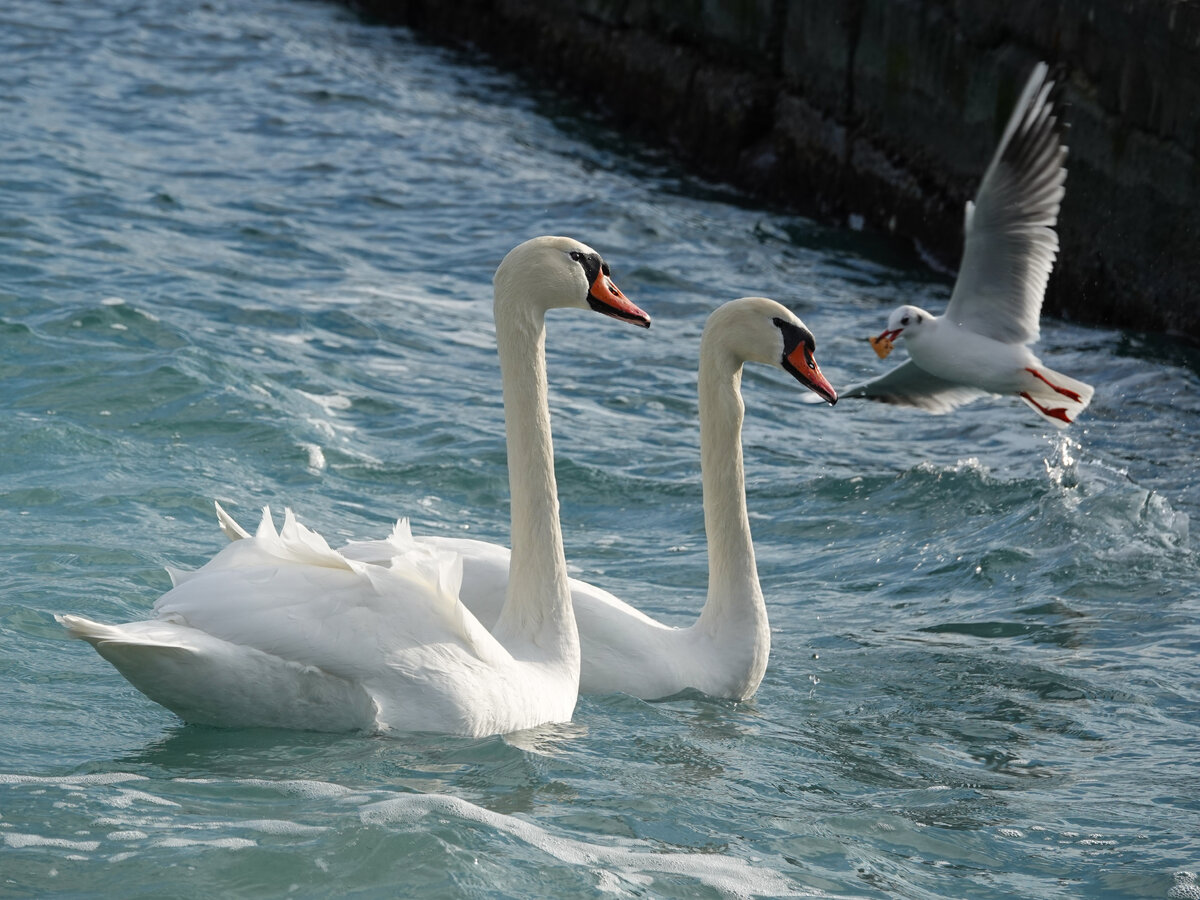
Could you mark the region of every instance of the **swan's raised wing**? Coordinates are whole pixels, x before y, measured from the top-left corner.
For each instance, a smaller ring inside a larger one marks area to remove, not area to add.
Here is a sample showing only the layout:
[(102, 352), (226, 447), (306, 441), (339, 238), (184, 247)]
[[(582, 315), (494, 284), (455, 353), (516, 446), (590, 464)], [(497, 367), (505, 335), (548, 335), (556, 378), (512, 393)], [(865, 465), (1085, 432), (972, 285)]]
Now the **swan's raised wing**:
[(1059, 247), (1055, 227), (1066, 179), (1061, 87), (1042, 62), (1032, 72), (982, 181), (974, 204), (966, 203), (964, 252), (959, 273), (946, 313), (948, 320), (995, 339), (1011, 343), (1030, 343), (1038, 339), (1040, 314), (1046, 283)]
[(428, 657), (432, 653), (491, 664), (508, 654), (458, 600), (461, 561), (451, 552), (414, 544), (403, 521), (392, 534), (392, 558), (387, 566), (364, 564), (329, 548), (323, 537), (299, 524), (289, 509), (282, 529), (277, 533), (267, 510), (255, 535), (231, 542), (201, 569), (184, 577), (154, 605), (158, 617), (197, 628), (217, 638), (357, 682), (375, 677), (379, 672)]
[(917, 407), (933, 413), (946, 413), (961, 405), (985, 395), (982, 390), (936, 377), (923, 370), (912, 361), (908, 361), (884, 375), (870, 381), (849, 387), (840, 393), (841, 398), (864, 398), (892, 404)]
[(220, 528), (225, 535), (231, 542), (237, 540), (246, 539), (251, 537), (250, 533), (243, 528), (218, 502), (214, 501), (214, 505)]

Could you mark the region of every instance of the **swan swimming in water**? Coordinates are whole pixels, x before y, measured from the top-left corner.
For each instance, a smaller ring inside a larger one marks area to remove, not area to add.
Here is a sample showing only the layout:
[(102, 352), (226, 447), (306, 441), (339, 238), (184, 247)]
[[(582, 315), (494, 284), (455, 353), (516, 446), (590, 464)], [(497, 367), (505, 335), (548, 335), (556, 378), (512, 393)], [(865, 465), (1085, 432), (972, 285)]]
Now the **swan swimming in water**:
[(1016, 395), (1055, 428), (1065, 428), (1087, 407), (1095, 390), (1089, 385), (1048, 368), (1027, 347), (1039, 338), (1039, 321), (1046, 283), (1059, 248), (1055, 227), (1066, 179), (1061, 89), (1044, 63), (1036, 65), (1014, 110), (973, 203), (967, 202), (965, 213), (965, 244), (961, 266), (945, 315), (938, 317), (910, 304), (892, 311), (886, 330), (870, 341), (880, 358), (886, 357), (896, 339), (904, 338), (911, 359), (879, 378), (845, 389), (842, 397), (861, 397), (943, 413), (988, 393)]
[[(741, 436), (744, 407), (740, 389), (743, 363), (751, 362), (785, 370), (828, 403), (836, 403), (837, 395), (814, 360), (815, 338), (803, 322), (778, 302), (757, 296), (729, 301), (710, 315), (701, 340), (698, 387), (704, 509), (709, 561), (708, 599), (696, 621), (688, 627), (666, 626), (600, 588), (572, 578), (570, 585), (582, 650), (580, 690), (585, 693), (623, 692), (645, 699), (661, 699), (691, 688), (719, 698), (745, 699), (757, 691), (771, 650), (767, 611), (758, 578), (746, 504)], [(463, 561), (462, 600), (486, 627), (500, 617), (509, 578), (510, 551), (496, 544), (461, 538), (419, 537), (417, 543), (458, 553)], [(350, 543), (340, 551), (345, 557), (383, 565), (395, 553), (389, 540)], [(221, 528), (233, 540), (247, 535), (219, 506)]]
[(392, 533), (386, 565), (371, 564), (337, 552), (287, 512), (282, 530), (277, 533), (267, 510), (254, 537), (235, 541), (195, 573), (175, 576), (175, 587), (155, 603), (155, 619), (108, 626), (69, 614), (56, 617), (73, 636), (87, 641), (141, 692), (189, 722), (231, 726), (265, 726), (320, 730), (422, 731), (484, 736), (570, 720), (578, 694), (579, 650), (560, 529), (547, 397), (543, 321), (548, 308), (589, 308), (649, 328), (649, 317), (619, 292), (597, 252), (565, 237), (540, 237), (514, 247), (497, 269), (494, 281), (496, 331), (503, 387), (511, 497), (512, 575), (496, 620), (485, 628), (459, 599), (461, 561), (452, 550), (413, 541), (404, 522)]

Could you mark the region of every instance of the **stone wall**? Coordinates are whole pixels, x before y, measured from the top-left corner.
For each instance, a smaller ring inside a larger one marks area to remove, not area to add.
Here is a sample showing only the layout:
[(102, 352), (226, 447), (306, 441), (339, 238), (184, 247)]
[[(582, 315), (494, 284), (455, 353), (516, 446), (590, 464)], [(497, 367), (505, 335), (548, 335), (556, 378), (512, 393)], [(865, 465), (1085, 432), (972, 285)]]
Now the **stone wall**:
[(1083, 320), (1179, 334), (1194, 340), (1200, 335), (1200, 304), (1192, 297), (1200, 281), (1200, 0), (565, 0), (356, 0), (367, 14), (412, 27), (431, 38), (474, 44), (502, 65), (520, 68), (600, 107), (620, 126), (672, 150), (684, 164), (707, 176), (739, 186), (774, 206), (842, 222), (858, 214), (868, 226), (914, 240), (953, 268), (961, 250), (962, 205), (975, 189), (1029, 69), (1038, 59), (1063, 64), (1068, 75), (1069, 177), (1059, 228), (1062, 248), (1047, 296), (1047, 311)]

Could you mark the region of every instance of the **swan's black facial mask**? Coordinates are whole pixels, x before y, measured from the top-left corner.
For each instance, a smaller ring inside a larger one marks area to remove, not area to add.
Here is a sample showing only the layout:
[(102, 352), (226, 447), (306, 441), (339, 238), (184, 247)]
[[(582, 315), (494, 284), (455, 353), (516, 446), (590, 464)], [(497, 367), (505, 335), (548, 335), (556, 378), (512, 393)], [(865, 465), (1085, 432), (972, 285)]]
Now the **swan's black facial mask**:
[(832, 405), (836, 404), (838, 397), (837, 392), (822, 374), (813, 354), (815, 350), (815, 338), (808, 330), (781, 318), (776, 318), (772, 321), (780, 330), (784, 339), (784, 350), (781, 360), (781, 366), (800, 382)]
[(608, 316), (630, 322), (648, 329), (651, 323), (650, 317), (638, 307), (627, 299), (611, 279), (608, 265), (596, 253), (586, 254), (580, 251), (572, 251), (569, 256), (583, 268), (589, 288), (586, 300), (592, 309)]

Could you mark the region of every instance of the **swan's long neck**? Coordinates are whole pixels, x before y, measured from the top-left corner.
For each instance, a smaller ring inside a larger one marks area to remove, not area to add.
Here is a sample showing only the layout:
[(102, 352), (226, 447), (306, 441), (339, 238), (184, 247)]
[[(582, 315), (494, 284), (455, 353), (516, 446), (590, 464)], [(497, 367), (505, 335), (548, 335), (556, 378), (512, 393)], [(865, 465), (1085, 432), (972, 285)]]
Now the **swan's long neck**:
[(707, 601), (695, 627), (723, 645), (749, 657), (744, 661), (746, 674), (756, 688), (766, 666), (770, 643), (766, 610), (758, 578), (746, 503), (741, 435), (744, 407), (741, 395), (742, 361), (721, 347), (718, 338), (702, 341), (699, 375), (700, 431), (704, 513), (709, 563), (709, 583)]
[(557, 659), (578, 669), (579, 650), (577, 630), (571, 603), (560, 524), (548, 402), (545, 351), (544, 311), (513, 302), (507, 303), (498, 294), (496, 304), (496, 327), (503, 388), (511, 507), (511, 562), (505, 602), (493, 633), (517, 659), (527, 654), (542, 661)]

